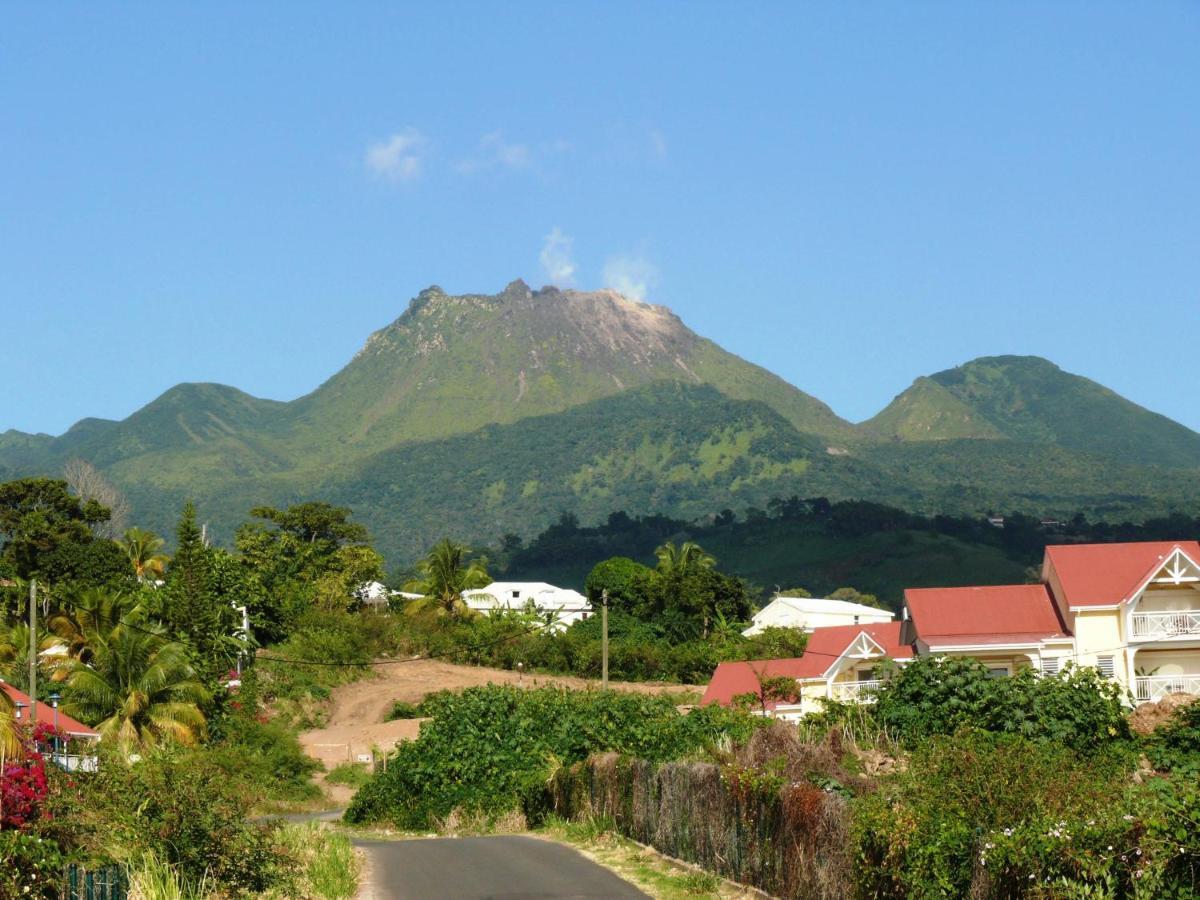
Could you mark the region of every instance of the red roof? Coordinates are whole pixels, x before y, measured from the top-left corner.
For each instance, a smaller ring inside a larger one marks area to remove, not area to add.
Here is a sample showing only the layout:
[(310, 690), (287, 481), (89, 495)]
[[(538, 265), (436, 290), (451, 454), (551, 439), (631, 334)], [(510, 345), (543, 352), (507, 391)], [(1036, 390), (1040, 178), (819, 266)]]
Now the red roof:
[[(96, 731), (64, 713), (60, 710), (56, 712), (52, 706), (39, 700), (36, 705), (38, 722), (52, 725), (57, 722), (58, 729), (71, 737), (79, 737), (89, 739), (98, 739), (100, 735)], [(30, 714), (28, 707), (31, 701), (30, 697), (9, 684), (0, 681), (0, 687), (16, 704), (22, 704), (26, 707), (22, 712), (22, 721), (28, 721)]]
[(1046, 547), (1045, 558), (1056, 574), (1068, 607), (1114, 606), (1128, 599), (1177, 547), (1194, 561), (1200, 563), (1200, 541), (1165, 541), (1098, 544), (1055, 545)]
[(972, 587), (909, 589), (905, 591), (905, 601), (915, 636), (931, 647), (956, 645), (1036, 643), (1044, 639), (1067, 634), (1048, 589), (1042, 584)]
[(813, 679), (822, 678), (835, 661), (842, 656), (860, 634), (864, 633), (881, 646), (885, 654), (892, 659), (909, 659), (912, 655), (912, 648), (899, 642), (900, 622), (822, 627), (814, 629), (808, 636), (808, 642), (803, 656), (794, 658), (719, 663), (700, 704), (718, 703), (727, 706), (738, 694), (753, 693), (759, 690), (759, 677), (788, 677), (798, 679)]

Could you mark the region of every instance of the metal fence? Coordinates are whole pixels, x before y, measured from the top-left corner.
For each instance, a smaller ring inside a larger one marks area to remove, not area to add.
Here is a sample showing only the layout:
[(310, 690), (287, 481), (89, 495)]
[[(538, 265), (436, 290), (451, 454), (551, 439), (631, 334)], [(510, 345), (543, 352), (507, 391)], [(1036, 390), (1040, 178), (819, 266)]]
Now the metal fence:
[(123, 867), (111, 865), (93, 869), (86, 869), (76, 865), (70, 865), (65, 874), (63, 900), (128, 900), (128, 884)]

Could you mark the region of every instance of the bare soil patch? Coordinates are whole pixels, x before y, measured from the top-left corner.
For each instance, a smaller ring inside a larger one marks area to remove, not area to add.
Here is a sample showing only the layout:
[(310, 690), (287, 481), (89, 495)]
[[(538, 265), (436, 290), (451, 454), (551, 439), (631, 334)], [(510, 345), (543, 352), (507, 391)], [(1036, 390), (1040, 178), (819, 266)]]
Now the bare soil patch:
[[(330, 713), (326, 727), (301, 733), (300, 740), (305, 752), (332, 768), (342, 762), (353, 762), (376, 753), (385, 753), (401, 741), (416, 738), (421, 720), (383, 721), (396, 700), (416, 704), (429, 694), (441, 690), (457, 690), (487, 684), (511, 684), (529, 688), (553, 685), (577, 689), (598, 688), (600, 681), (576, 677), (518, 673), (510, 670), (457, 665), (436, 660), (416, 660), (375, 667), (371, 675), (361, 680), (334, 688), (330, 698)], [(683, 699), (697, 691), (696, 687), (656, 683), (610, 682), (610, 687), (617, 690), (678, 695)]]

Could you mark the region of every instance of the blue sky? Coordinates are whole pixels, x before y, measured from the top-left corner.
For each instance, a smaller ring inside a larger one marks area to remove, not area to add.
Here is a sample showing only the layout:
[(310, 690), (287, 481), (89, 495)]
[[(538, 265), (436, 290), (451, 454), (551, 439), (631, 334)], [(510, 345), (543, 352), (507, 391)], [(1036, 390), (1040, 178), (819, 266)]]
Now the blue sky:
[(1200, 3), (650, 4), (515, 4), (230, 4), (9, 7), (0, 34), (0, 303), (8, 349), (0, 358), (0, 427), (57, 433), (85, 414), (122, 418), (180, 380), (221, 381), (276, 400), (305, 394), (343, 365), (373, 330), (393, 320), (423, 286), (492, 293), (512, 279), (628, 288), (674, 308), (690, 326), (859, 420), (875, 413), (916, 377), (989, 353), (1037, 353), (1200, 430), (1200, 51)]

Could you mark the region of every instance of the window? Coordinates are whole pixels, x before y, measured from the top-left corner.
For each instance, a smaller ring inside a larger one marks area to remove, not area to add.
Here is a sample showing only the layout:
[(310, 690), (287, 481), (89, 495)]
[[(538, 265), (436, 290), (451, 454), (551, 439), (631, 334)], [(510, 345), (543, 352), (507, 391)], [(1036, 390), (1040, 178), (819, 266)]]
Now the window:
[(512, 590), (512, 597), (515, 599), (519, 599), (519, 590)]
[(1061, 658), (1043, 658), (1041, 661), (1041, 671), (1043, 675), (1050, 676), (1056, 675), (1060, 672), (1061, 662)]
[(1107, 656), (1101, 656), (1097, 657), (1097, 662), (1096, 667), (1101, 675), (1106, 678), (1111, 679), (1115, 677), (1115, 662), (1113, 656), (1109, 655)]
[(1008, 666), (988, 666), (988, 677), (993, 679), (1007, 677), (1010, 675)]
[(877, 677), (877, 671), (874, 667), (867, 669), (860, 669), (857, 673), (857, 680), (861, 682), (878, 680)]
[(853, 624), (857, 625), (860, 624), (860, 616), (858, 615), (854, 615), (853, 620)]

